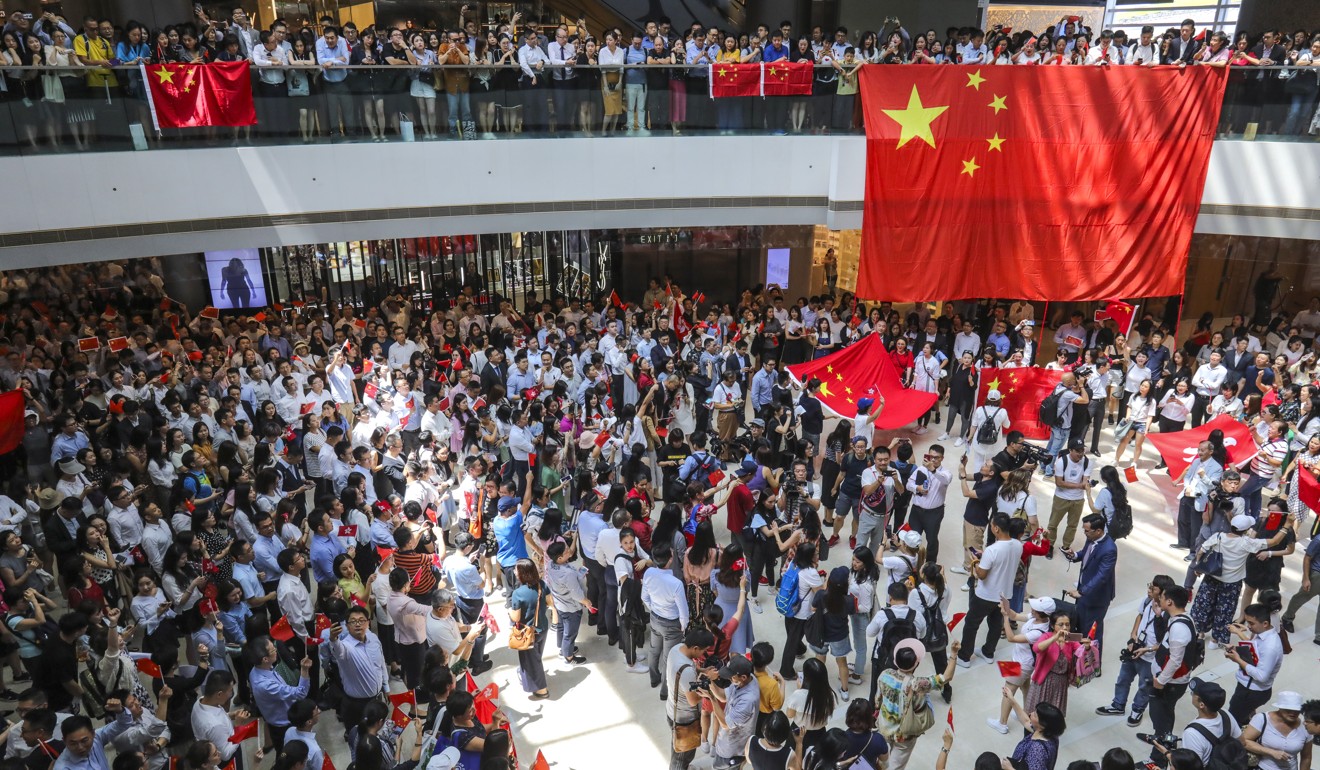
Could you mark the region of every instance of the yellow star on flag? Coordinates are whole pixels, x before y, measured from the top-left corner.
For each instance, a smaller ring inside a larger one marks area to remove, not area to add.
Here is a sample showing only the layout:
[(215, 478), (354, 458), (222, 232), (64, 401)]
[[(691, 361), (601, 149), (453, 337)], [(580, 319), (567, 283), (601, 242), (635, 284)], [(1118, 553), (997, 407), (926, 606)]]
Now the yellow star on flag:
[(1001, 151), (1002, 153), (1001, 147), (1005, 140), (999, 137), (997, 133), (996, 133), (993, 138), (986, 140), (989, 144), (989, 151)]
[(173, 83), (172, 77), (174, 73), (166, 67), (162, 66), (153, 72), (159, 77), (161, 84), (168, 83)]
[(854, 405), (856, 404), (855, 400), (851, 399), (852, 398), (848, 398), (846, 399), (847, 403)]
[(769, 69), (768, 71), (771, 76), (775, 76), (779, 73), (776, 67), (772, 65)]
[(1015, 389), (1013, 388), (1009, 388), (1007, 391), (1008, 394), (1011, 394), (1015, 392)]
[(979, 69), (976, 72), (968, 74), (968, 80), (967, 87), (972, 87), (979, 91), (979, 87), (986, 80), (981, 75)]
[(719, 76), (722, 78), (726, 77), (728, 73), (728, 71), (726, 68), (722, 67), (719, 71)]
[(988, 106), (995, 110), (996, 115), (1003, 110), (1007, 110), (1006, 101), (1006, 96), (1002, 96), (996, 95), (993, 100)]
[(970, 177), (974, 177), (974, 173), (982, 167), (977, 165), (974, 156), (971, 160), (962, 161), (963, 165), (963, 169), (961, 173), (969, 176)]
[(947, 106), (927, 107), (922, 104), (917, 88), (913, 86), (907, 107), (901, 110), (881, 110), (902, 127), (897, 147), (900, 148), (913, 139), (921, 139), (932, 148), (936, 147), (931, 128), (932, 122), (949, 108)]
[(832, 365), (827, 365), (827, 372), (832, 374), (834, 371)]
[(852, 395), (853, 394), (853, 390), (849, 387), (845, 387), (845, 391), (848, 395)]
[(998, 390), (1000, 385), (998, 378), (997, 378), (989, 382), (988, 387), (989, 390)]
[(836, 380), (839, 382), (843, 382), (844, 379), (841, 374), (836, 374)]
[(829, 391), (828, 383), (823, 383), (820, 387), (819, 391), (822, 396), (831, 397), (836, 394), (834, 394)]

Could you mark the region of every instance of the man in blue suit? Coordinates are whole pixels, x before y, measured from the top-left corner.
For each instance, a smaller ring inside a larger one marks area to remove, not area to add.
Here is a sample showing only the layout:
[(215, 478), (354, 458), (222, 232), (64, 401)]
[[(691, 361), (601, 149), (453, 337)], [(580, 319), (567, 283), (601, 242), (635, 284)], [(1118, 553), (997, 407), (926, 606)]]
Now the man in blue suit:
[(1083, 519), (1083, 533), (1087, 543), (1079, 554), (1067, 549), (1062, 550), (1063, 556), (1072, 562), (1081, 562), (1081, 571), (1076, 589), (1068, 589), (1067, 593), (1077, 600), (1079, 627), (1073, 631), (1086, 634), (1094, 624), (1096, 628), (1095, 641), (1102, 642), (1105, 615), (1115, 596), (1115, 583), (1117, 555), (1117, 545), (1106, 533), (1106, 520), (1103, 514), (1091, 514)]

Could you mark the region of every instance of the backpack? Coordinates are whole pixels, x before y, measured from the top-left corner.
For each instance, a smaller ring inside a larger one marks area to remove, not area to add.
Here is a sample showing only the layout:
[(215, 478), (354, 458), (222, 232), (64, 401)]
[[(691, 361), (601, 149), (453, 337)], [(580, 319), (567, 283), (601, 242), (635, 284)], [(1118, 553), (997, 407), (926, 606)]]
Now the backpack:
[(978, 428), (975, 438), (978, 445), (992, 445), (998, 441), (1000, 434), (1000, 430), (994, 419), (1001, 410), (997, 410), (994, 414), (988, 412), (984, 412), (985, 416), (984, 420)]
[(920, 639), (927, 650), (941, 650), (948, 646), (948, 629), (939, 606), (941, 597), (937, 597), (936, 601), (931, 604), (926, 604), (926, 597), (921, 593), (922, 611), (926, 626), (926, 634)]
[(1165, 623), (1157, 621), (1156, 630), (1160, 645), (1156, 653), (1156, 663), (1162, 667), (1168, 661), (1169, 649), (1165, 642), (1173, 623), (1183, 621), (1190, 631), (1192, 638), (1185, 650), (1182, 664), (1174, 674), (1175, 678), (1183, 676), (1199, 667), (1205, 661), (1205, 642), (1199, 635), (1193, 621), (1187, 615), (1180, 615)]
[(1054, 391), (1041, 402), (1038, 412), (1038, 421), (1043, 425), (1053, 428), (1062, 427), (1062, 416), (1060, 406), (1061, 396), (1063, 391), (1061, 387), (1057, 387)]
[(701, 457), (695, 453), (691, 456), (698, 461), (685, 479), (680, 473), (679, 481), (685, 485), (694, 483), (700, 485), (704, 491), (710, 488), (711, 484), (709, 480), (709, 475), (720, 468), (720, 461), (705, 450), (701, 450)]
[(1124, 539), (1133, 531), (1133, 518), (1130, 503), (1120, 508), (1116, 506), (1108, 527), (1108, 535), (1115, 540)]
[(886, 618), (886, 624), (880, 637), (873, 648), (872, 662), (879, 670), (897, 668), (894, 661), (894, 650), (898, 643), (905, 640), (918, 638), (915, 622), (915, 610), (910, 609), (905, 617), (898, 617), (891, 608), (886, 608), (882, 610)]
[(791, 564), (783, 574), (775, 601), (775, 609), (782, 615), (789, 617), (795, 616), (801, 604), (801, 598), (799, 594), (799, 567), (795, 564)]
[(1248, 755), (1242, 743), (1232, 737), (1230, 716), (1220, 710), (1221, 724), (1221, 735), (1216, 736), (1203, 725), (1195, 722), (1188, 726), (1197, 731), (1212, 747), (1208, 760), (1204, 770), (1237, 770), (1248, 767)]

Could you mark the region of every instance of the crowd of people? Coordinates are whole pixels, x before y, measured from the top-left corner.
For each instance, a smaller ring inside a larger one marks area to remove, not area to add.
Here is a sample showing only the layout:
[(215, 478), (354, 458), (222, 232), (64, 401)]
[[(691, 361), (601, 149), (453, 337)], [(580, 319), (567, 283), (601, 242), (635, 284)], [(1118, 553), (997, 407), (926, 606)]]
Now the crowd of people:
[[(675, 28), (668, 18), (647, 19), (636, 29), (589, 30), (584, 19), (552, 26), (524, 22), (519, 14), (482, 25), (467, 5), (451, 27), (422, 28), (410, 22), (364, 28), (327, 17), (295, 27), (279, 18), (260, 30), (241, 6), (225, 6), (212, 17), (198, 5), (195, 19), (155, 30), (135, 20), (85, 18), (79, 30), (52, 11), (10, 10), (0, 40), (0, 97), (12, 115), (15, 140), (32, 148), (93, 147), (99, 121), (153, 125), (138, 64), (251, 61), (258, 116), (257, 137), (311, 141), (338, 136), (367, 141), (489, 138), (523, 133), (646, 134), (653, 132), (846, 132), (861, 127), (857, 69), (870, 64), (1058, 65), (1202, 65), (1233, 68), (1221, 132), (1301, 135), (1319, 132), (1320, 40), (1304, 30), (1255, 34), (1199, 30), (1191, 20), (1159, 33), (1149, 25), (1133, 40), (1122, 31), (1092, 31), (1069, 16), (1043, 31), (955, 27), (912, 34), (893, 18), (879, 31), (795, 30), (789, 21), (744, 33), (696, 24)], [(710, 69), (721, 62), (811, 62), (814, 72), (810, 95), (711, 99)], [(144, 132), (144, 140), (252, 140), (253, 127), (234, 130), (195, 129)]]
[[(503, 653), (529, 702), (550, 698), (556, 671), (590, 664), (644, 676), (665, 706), (675, 770), (709, 758), (717, 768), (905, 768), (923, 734), (939, 730), (933, 699), (953, 702), (957, 672), (994, 660), (1004, 680), (986, 727), (1000, 735), (1023, 729), (1012, 754), (982, 753), (975, 768), (1131, 770), (1137, 758), (1182, 770), (1226, 767), (1309, 768), (1320, 703), (1297, 692), (1309, 683), (1277, 681), (1300, 610), (1320, 591), (1320, 540), (1300, 487), (1320, 467), (1320, 395), (1315, 384), (1320, 297), (1292, 317), (1200, 318), (1185, 339), (1149, 313), (1126, 335), (1065, 306), (1053, 324), (1027, 302), (948, 303), (904, 309), (825, 294), (789, 300), (777, 287), (749, 289), (726, 305), (664, 276), (633, 300), (488, 296), (480, 285), (421, 305), (386, 285), (374, 306), (328, 305), (309, 297), (232, 313), (186, 307), (166, 296), (160, 265), (148, 260), (11, 271), (0, 276), (0, 389), (21, 391), (25, 407), (21, 448), (1, 458), (0, 569), (4, 603), (0, 697), (17, 706), (0, 767), (215, 770), (240, 753), (247, 724), (260, 718), (257, 747), (283, 770), (337, 766), (511, 769), (534, 757), (482, 686)], [(876, 334), (906, 382), (942, 396), (914, 430), (879, 433), (885, 398), (859, 399), (857, 415), (830, 415), (817, 397), (821, 382), (794, 380), (784, 367), (825, 355)], [(1177, 511), (1133, 510), (1121, 471), (1142, 461), (1140, 436), (1192, 427), (1222, 414), (1245, 423), (1259, 445), (1240, 470), (1228, 461), (1222, 435), (1211, 434), (1176, 478)], [(1048, 444), (1032, 445), (1009, 423), (995, 391), (977, 406), (962, 383), (984, 371), (1037, 364), (1042, 342), (1058, 348)], [(1186, 573), (1151, 577), (1126, 636), (1108, 619), (1134, 518), (1147, 534), (1169, 525), (1187, 559)], [(1060, 762), (1070, 690), (1113, 680), (1114, 696), (1097, 714), (1148, 727), (1103, 755)], [(1057, 557), (1079, 565), (1066, 581), (1032, 576), (1032, 561)], [(329, 756), (321, 710), (335, 712), (351, 757)], [(947, 507), (962, 511), (961, 541), (940, 537)], [(942, 768), (955, 741), (984, 727), (965, 723), (943, 735)], [(1202, 675), (1222, 660), (1237, 667), (1234, 683)], [(1288, 561), (1301, 564), (1301, 587), (1283, 584)], [(1189, 692), (1196, 719), (1183, 723), (1176, 706)], [(1117, 444), (1112, 462), (1099, 455), (1099, 434)], [(1037, 514), (1036, 496), (1051, 498), (1049, 517)]]

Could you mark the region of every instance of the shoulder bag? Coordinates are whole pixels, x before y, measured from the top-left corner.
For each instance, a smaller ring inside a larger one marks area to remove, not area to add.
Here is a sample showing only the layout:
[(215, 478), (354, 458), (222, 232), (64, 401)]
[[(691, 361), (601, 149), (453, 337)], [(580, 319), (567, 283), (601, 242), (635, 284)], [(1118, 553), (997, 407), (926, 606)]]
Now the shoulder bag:
[(926, 694), (915, 687), (910, 678), (904, 685), (904, 704), (898, 727), (897, 735), (901, 736), (904, 740), (922, 735), (931, 729), (935, 723), (934, 711), (929, 704)]
[[(1219, 549), (1223, 534), (1219, 534), (1217, 540), (1206, 542), (1197, 556), (1194, 567), (1194, 572), (1207, 576), (1218, 578), (1223, 574), (1223, 555)], [(1209, 548), (1213, 542), (1214, 548)]]
[(510, 629), (508, 645), (512, 650), (521, 651), (533, 649), (535, 645), (537, 632), (536, 628), (539, 624), (539, 615), (542, 599), (541, 589), (538, 587), (536, 607), (533, 624), (523, 622)]
[[(701, 723), (699, 718), (685, 724), (674, 723), (672, 733), (673, 751), (677, 754), (693, 751), (700, 745), (702, 736)], [(670, 694), (676, 701), (681, 696), (686, 696), (679, 691), (679, 679), (684, 669), (691, 667), (691, 664), (684, 664), (675, 674)]]

